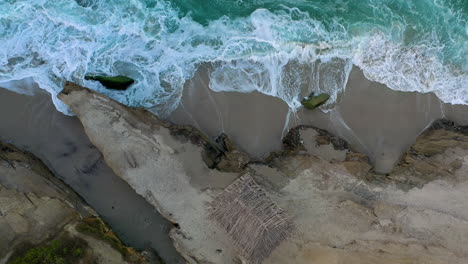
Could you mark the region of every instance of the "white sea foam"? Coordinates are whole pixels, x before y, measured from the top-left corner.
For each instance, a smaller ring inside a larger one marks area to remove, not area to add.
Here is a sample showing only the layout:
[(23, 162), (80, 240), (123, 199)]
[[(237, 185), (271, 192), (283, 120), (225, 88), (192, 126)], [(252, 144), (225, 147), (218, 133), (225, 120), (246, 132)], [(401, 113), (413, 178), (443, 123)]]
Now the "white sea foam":
[(353, 63), (361, 68), (368, 79), (385, 84), (392, 89), (401, 91), (418, 92), (426, 93), (431, 92), (435, 93), (442, 101), (454, 104), (468, 104), (468, 76), (466, 73), (458, 72), (441, 63), (437, 56), (440, 51), (440, 47), (422, 46), (424, 45), (417, 46), (405, 47), (400, 44), (395, 44), (380, 34), (375, 34), (359, 40), (359, 43), (353, 53)]
[[(383, 83), (392, 89), (404, 91), (435, 92), (444, 102), (468, 104), (467, 74), (462, 68), (452, 67), (440, 62), (443, 45), (435, 41), (408, 46), (392, 38), (394, 34), (378, 27), (372, 30), (349, 33), (346, 27), (337, 22), (327, 25), (294, 8), (287, 8), (273, 13), (265, 9), (258, 9), (248, 17), (232, 19), (224, 16), (203, 26), (195, 22), (188, 16), (179, 18), (178, 14), (167, 2), (159, 1), (148, 7), (143, 1), (90, 1), (80, 1), (81, 5), (69, 0), (37, 0), (33, 1), (5, 1), (0, 3), (0, 82), (31, 78), (43, 89), (51, 93), (54, 103), (60, 111), (71, 114), (68, 108), (56, 98), (66, 80), (73, 81), (103, 93), (127, 105), (146, 107), (158, 107), (160, 114), (167, 114), (176, 108), (181, 98), (184, 83), (194, 75), (199, 65), (209, 62), (213, 67), (209, 87), (215, 91), (259, 92), (280, 98), (286, 102), (293, 111), (299, 107), (301, 98), (311, 92), (325, 92), (331, 94), (331, 99), (323, 109), (329, 108), (345, 88), (352, 64), (360, 67), (368, 79)], [(136, 83), (126, 91), (113, 91), (106, 89), (96, 82), (84, 80), (85, 74), (125, 75), (135, 79)]]

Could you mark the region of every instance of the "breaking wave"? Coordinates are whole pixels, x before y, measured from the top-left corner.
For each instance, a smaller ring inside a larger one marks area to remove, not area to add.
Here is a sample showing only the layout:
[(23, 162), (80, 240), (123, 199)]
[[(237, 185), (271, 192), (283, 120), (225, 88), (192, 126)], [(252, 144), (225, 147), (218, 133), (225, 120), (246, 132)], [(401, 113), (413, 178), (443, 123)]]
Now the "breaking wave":
[[(181, 98), (185, 82), (194, 76), (199, 66), (210, 64), (210, 88), (215, 91), (258, 92), (281, 98), (293, 111), (300, 107), (300, 99), (311, 92), (327, 92), (332, 98), (323, 108), (330, 108), (345, 87), (353, 64), (361, 69), (368, 79), (386, 84), (391, 89), (403, 91), (434, 92), (444, 102), (456, 104), (468, 104), (468, 4), (462, 0), (458, 1), (423, 0), (419, 1), (394, 0), (313, 1), (233, 0), (204, 1), (200, 0), (169, 1), (157, 0), (8, 0), (0, 2), (0, 83), (30, 78), (50, 93), (57, 108), (68, 115), (72, 112), (56, 97), (67, 79), (103, 93), (127, 105), (156, 109), (163, 116), (176, 108)], [(125, 75), (137, 80), (127, 91), (108, 90), (98, 83), (83, 79), (87, 74), (110, 75)], [(9, 85), (10, 89), (22, 92), (13, 85)]]

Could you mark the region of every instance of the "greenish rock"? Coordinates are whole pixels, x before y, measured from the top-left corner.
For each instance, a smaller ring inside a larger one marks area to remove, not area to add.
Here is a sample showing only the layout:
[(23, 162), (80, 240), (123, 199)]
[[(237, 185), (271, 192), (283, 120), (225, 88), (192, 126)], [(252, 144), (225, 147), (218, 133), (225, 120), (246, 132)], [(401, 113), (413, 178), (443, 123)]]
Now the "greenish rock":
[(86, 81), (87, 80), (91, 80), (98, 81), (104, 86), (109, 89), (120, 90), (125, 90), (131, 85), (135, 82), (133, 79), (128, 77), (119, 75), (120, 76), (85, 76)]
[(80, 260), (85, 257), (88, 246), (87, 242), (79, 238), (63, 237), (38, 246), (32, 246), (25, 244), (18, 249), (9, 260), (7, 264), (75, 264), (82, 263)]
[(323, 105), (330, 97), (328, 94), (324, 93), (320, 94), (316, 96), (315, 97), (313, 93), (310, 96), (306, 97), (302, 100), (301, 99), (301, 103), (305, 108), (310, 109), (314, 109), (319, 106)]

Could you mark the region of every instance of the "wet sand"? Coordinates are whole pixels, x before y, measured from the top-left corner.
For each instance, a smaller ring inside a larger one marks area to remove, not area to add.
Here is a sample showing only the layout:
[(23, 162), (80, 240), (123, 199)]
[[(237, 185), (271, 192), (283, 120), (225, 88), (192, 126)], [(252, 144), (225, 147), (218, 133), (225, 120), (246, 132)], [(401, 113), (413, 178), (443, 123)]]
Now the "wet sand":
[(193, 125), (214, 138), (221, 132), (227, 133), (246, 151), (260, 159), (268, 155), (271, 151), (281, 149), (281, 136), (286, 133), (288, 128), (302, 124), (315, 126), (329, 131), (347, 140), (353, 148), (368, 155), (371, 159), (377, 172), (388, 173), (398, 161), (403, 151), (414, 142), (420, 133), (435, 120), (443, 117), (451, 119), (462, 125), (468, 124), (468, 107), (443, 104), (432, 94), (393, 91), (384, 85), (367, 80), (358, 68), (353, 68), (346, 89), (333, 109), (327, 113), (316, 110), (301, 109), (296, 113), (290, 113), (286, 104), (279, 99), (258, 93), (243, 94), (228, 92), (214, 92), (208, 88), (209, 76), (206, 69), (200, 70), (194, 78), (186, 84), (181, 104), (177, 110), (170, 116), (170, 120), (176, 123)]
[(242, 93), (214, 92), (208, 88), (208, 73), (205, 69), (201, 69), (193, 79), (186, 83), (181, 103), (177, 109), (170, 115), (169, 120), (175, 123), (192, 125), (201, 130), (209, 136), (214, 138), (223, 132), (228, 135), (246, 151), (251, 154), (258, 157), (262, 157), (274, 150), (281, 148), (281, 139), (288, 111), (288, 107), (282, 100), (259, 93)]
[(96, 210), (120, 237), (124, 242), (133, 247), (141, 249), (152, 248), (156, 250), (167, 263), (183, 263), (182, 259), (173, 246), (168, 234), (170, 223), (159, 215), (157, 211), (140, 196), (125, 182), (115, 175), (105, 163), (100, 152), (90, 143), (78, 119), (73, 117), (66, 116), (55, 110), (49, 95), (41, 92), (33, 96), (21, 95), (0, 88), (0, 138), (5, 141), (10, 142), (31, 152), (43, 160), (55, 174), (82, 196), (87, 203)]

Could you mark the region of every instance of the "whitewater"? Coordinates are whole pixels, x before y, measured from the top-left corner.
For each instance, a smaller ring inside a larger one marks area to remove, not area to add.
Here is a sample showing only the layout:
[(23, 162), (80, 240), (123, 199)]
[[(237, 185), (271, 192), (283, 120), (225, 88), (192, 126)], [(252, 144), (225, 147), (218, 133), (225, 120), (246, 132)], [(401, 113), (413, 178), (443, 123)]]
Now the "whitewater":
[[(311, 92), (331, 94), (331, 100), (322, 108), (331, 108), (346, 87), (348, 76), (353, 66), (359, 67), (368, 79), (382, 83), (396, 91), (434, 92), (443, 102), (455, 104), (468, 104), (468, 0), (419, 0), (415, 1), (393, 0), (316, 1), (300, 0), (295, 1), (251, 0), (186, 1), (140, 0), (0, 0), (0, 84), (17, 92), (25, 92), (16, 86), (6, 84), (16, 80), (31, 80), (50, 93), (57, 109), (67, 114), (72, 114), (69, 108), (56, 98), (66, 81), (71, 81), (98, 91), (129, 106), (152, 108), (163, 116), (172, 112), (179, 104), (186, 81), (191, 79), (200, 67), (208, 67), (210, 71), (209, 88), (215, 91), (227, 91), (247, 93), (256, 91), (282, 99), (294, 111), (301, 107), (300, 100)], [(93, 81), (85, 80), (84, 75), (124, 75), (137, 80), (127, 91), (110, 90)]]

